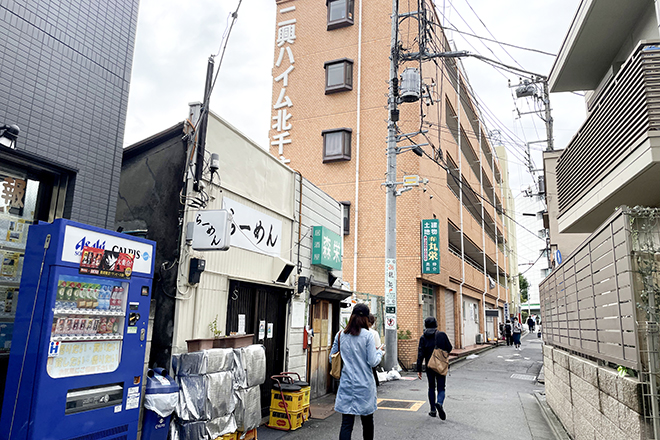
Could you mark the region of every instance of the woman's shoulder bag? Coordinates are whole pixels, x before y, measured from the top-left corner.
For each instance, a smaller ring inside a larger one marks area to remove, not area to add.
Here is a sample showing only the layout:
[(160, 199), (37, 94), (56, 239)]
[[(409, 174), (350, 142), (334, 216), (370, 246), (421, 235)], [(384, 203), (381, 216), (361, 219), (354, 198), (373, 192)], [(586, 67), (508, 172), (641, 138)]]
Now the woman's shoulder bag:
[(336, 379), (340, 379), (342, 366), (342, 361), (340, 352), (341, 330), (337, 337), (338, 343), (338, 351), (330, 356), (332, 359), (331, 364), (331, 368), (330, 375)]
[(435, 348), (426, 366), (436, 373), (445, 377), (448, 373), (449, 363), (448, 364), (449, 353), (441, 348)]

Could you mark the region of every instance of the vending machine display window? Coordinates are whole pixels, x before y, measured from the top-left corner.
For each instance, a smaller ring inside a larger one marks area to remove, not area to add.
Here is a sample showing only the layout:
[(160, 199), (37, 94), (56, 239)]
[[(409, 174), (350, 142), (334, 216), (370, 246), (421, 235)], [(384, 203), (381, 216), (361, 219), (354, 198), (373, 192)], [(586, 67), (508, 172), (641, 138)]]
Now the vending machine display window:
[(51, 350), (47, 364), (48, 374), (54, 378), (77, 376), (114, 371), (119, 367), (126, 312), (126, 300), (129, 284), (125, 282), (98, 278), (91, 276), (60, 276), (57, 283), (50, 342)]

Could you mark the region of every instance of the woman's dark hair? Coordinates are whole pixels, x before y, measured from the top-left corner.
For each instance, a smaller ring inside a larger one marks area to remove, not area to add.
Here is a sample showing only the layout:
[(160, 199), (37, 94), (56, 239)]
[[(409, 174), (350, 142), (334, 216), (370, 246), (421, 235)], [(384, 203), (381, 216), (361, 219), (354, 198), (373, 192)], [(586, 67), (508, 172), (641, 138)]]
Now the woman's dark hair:
[(345, 329), (344, 333), (353, 335), (354, 336), (358, 336), (363, 328), (369, 330), (369, 308), (364, 304), (357, 304), (353, 309), (351, 316)]
[(375, 322), (376, 318), (373, 314), (369, 314), (368, 319), (369, 322), (372, 326)]

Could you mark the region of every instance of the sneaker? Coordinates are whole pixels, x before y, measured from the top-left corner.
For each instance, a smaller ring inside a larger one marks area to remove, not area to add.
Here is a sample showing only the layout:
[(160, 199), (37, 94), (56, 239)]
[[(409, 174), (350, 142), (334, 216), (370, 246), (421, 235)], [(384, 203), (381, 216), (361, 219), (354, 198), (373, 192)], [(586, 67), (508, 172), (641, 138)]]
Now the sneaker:
[(446, 418), (446, 414), (444, 411), (443, 406), (437, 403), (435, 405), (438, 412), (438, 415), (441, 420), (445, 420)]
[(436, 412), (434, 411), (432, 411), (427, 414), (432, 417), (436, 417)]

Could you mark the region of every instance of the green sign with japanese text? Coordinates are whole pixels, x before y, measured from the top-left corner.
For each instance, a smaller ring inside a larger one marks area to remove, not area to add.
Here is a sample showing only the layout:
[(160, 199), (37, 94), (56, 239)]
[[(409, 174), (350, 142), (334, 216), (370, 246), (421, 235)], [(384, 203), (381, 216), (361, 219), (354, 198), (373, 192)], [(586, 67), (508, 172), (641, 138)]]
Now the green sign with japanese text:
[(439, 235), (439, 219), (426, 219), (421, 221), (421, 250), (422, 272), (424, 274), (440, 274), (440, 269)]
[(312, 255), (312, 264), (321, 266), (327, 269), (334, 269), (341, 270), (342, 266), (342, 241), (339, 235), (322, 226), (313, 226), (313, 232)]

